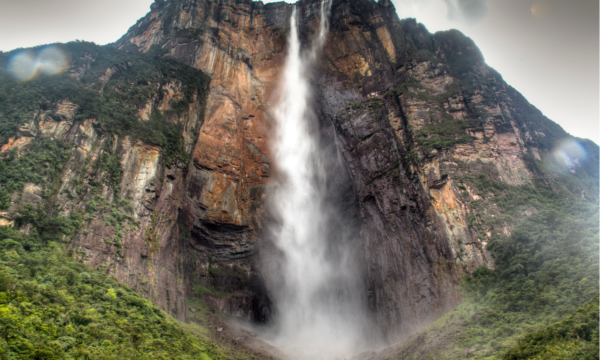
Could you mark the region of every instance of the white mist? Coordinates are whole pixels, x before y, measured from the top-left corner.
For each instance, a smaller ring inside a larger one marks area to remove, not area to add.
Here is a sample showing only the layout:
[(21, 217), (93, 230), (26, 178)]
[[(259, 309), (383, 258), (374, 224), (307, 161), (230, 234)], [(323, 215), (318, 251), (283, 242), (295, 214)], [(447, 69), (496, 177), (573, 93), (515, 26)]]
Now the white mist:
[[(272, 110), (276, 123), (272, 148), (277, 177), (270, 187), (269, 195), (271, 212), (276, 220), (270, 227), (270, 234), (279, 252), (266, 274), (267, 286), (275, 305), (275, 335), (271, 341), (292, 359), (336, 359), (350, 356), (361, 349), (364, 325), (361, 279), (351, 248), (346, 246), (348, 234), (344, 234), (345, 229), (332, 229), (332, 223), (342, 223), (334, 205), (327, 203), (326, 186), (328, 173), (325, 168), (330, 162), (319, 145), (318, 126), (312, 101), (311, 74), (327, 37), (331, 2), (325, 0), (320, 7), (320, 27), (312, 46), (303, 51), (299, 40), (296, 7), (292, 14), (287, 56), (279, 88), (277, 107)], [(330, 236), (333, 231), (337, 236)]]

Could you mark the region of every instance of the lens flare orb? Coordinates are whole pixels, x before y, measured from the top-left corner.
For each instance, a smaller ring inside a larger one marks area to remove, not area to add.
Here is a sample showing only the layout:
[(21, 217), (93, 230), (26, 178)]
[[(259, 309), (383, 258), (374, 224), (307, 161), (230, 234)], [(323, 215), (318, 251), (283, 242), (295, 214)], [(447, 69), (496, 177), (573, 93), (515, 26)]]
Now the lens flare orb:
[(6, 67), (7, 72), (14, 78), (19, 81), (24, 82), (33, 80), (43, 74), (48, 75), (56, 75), (62, 73), (68, 68), (70, 63), (69, 58), (65, 52), (56, 45), (51, 45), (40, 48), (37, 52), (30, 49), (18, 51), (11, 56), (7, 62)]
[(6, 69), (9, 74), (14, 78), (19, 81), (27, 81), (31, 80), (36, 77), (36, 68), (35, 64), (36, 56), (36, 52), (29, 50), (23, 50), (17, 52), (10, 57), (6, 65)]
[(575, 168), (581, 166), (587, 159), (588, 154), (584, 146), (580, 142), (573, 138), (571, 138), (562, 141), (556, 146), (552, 153), (553, 156), (557, 164), (558, 164), (566, 170), (575, 171)]
[(55, 46), (50, 46), (41, 49), (38, 53), (37, 58), (37, 63), (36, 65), (41, 72), (48, 75), (54, 75), (59, 74), (65, 71), (68, 67), (69, 62), (66, 54), (62, 50)]

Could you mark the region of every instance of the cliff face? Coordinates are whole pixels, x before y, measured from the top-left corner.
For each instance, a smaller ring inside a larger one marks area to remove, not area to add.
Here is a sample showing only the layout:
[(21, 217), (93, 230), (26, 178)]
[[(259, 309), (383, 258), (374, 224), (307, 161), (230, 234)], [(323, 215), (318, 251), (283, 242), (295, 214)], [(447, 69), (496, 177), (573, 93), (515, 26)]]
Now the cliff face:
[[(74, 57), (71, 66), (55, 78), (46, 77), (18, 85), (8, 77), (2, 78), (12, 91), (3, 98), (2, 106), (4, 125), (19, 117), (27, 120), (19, 125), (17, 133), (8, 138), (0, 151), (3, 173), (0, 186), (0, 192), (11, 191), (9, 202), (1, 206), (2, 225), (17, 225), (27, 233), (33, 228), (26, 214), (36, 213), (58, 223), (47, 228), (49, 232), (58, 233), (65, 222), (77, 228), (77, 232), (68, 242), (74, 257), (96, 268), (100, 267), (174, 315), (184, 316), (186, 290), (182, 265), (184, 227), (176, 221), (185, 191), (186, 166), (202, 123), (209, 79), (201, 72), (170, 61), (155, 60), (143, 55), (127, 54), (86, 43), (72, 43), (56, 48)], [(44, 225), (33, 220), (37, 232), (44, 238)]]
[[(553, 144), (568, 135), (524, 100), (515, 90), (509, 87), (495, 71), (487, 67), (473, 42), (454, 30), (433, 35), (413, 20), (399, 20), (390, 2), (333, 1), (330, 33), (315, 79), (316, 98), (323, 134), (341, 150), (353, 203), (359, 213), (369, 305), (378, 325), (391, 340), (404, 337), (447, 311), (461, 301), (455, 287), (460, 272), (472, 270), (481, 265), (494, 266), (485, 246), (495, 232), (511, 233), (510, 223), (480, 224), (478, 213), (494, 217), (494, 204), (488, 209), (475, 208), (485, 196), (468, 180), (483, 175), (511, 185), (536, 185), (540, 181), (534, 164), (550, 154)], [(257, 233), (260, 229), (264, 186), (270, 176), (267, 140), (270, 126), (268, 111), (285, 54), (285, 41), (292, 5), (241, 1), (189, 1), (156, 2), (147, 16), (139, 21), (116, 45), (122, 49), (144, 51), (159, 49), (168, 56), (209, 73), (212, 78), (205, 120), (193, 156), (182, 215), (192, 232), (191, 247), (230, 267), (256, 252)], [(301, 37), (308, 43), (318, 26), (318, 2), (299, 2)], [(569, 169), (595, 176), (598, 167), (580, 168), (574, 161)], [(230, 311), (241, 312), (234, 304)]]
[(268, 299), (257, 292), (257, 277), (252, 265), (257, 249), (257, 232), (260, 228), (260, 218), (264, 211), (265, 185), (272, 173), (267, 141), (270, 125), (268, 110), (270, 97), (276, 84), (285, 49), (286, 26), (282, 26), (288, 19), (292, 9), (288, 6), (263, 7), (258, 3), (217, 3), (186, 1), (153, 4), (151, 12), (135, 26), (116, 45), (130, 51), (159, 51), (184, 63), (202, 70), (212, 77), (203, 125), (193, 151), (179, 219), (191, 233), (189, 244), (192, 256), (187, 267), (199, 270), (191, 273), (192, 283), (226, 292), (229, 296), (209, 296), (208, 301), (225, 312), (257, 321), (266, 321), (269, 312)]
[[(485, 246), (495, 234), (511, 234), (512, 224), (499, 216), (493, 199), (478, 186), (477, 179), (485, 178), (515, 186), (548, 186), (569, 196), (597, 199), (597, 189), (580, 180), (565, 185), (564, 176), (576, 175), (579, 179), (598, 179), (598, 147), (572, 138), (544, 116), (486, 65), (473, 41), (454, 31), (432, 34), (413, 20), (399, 20), (390, 1), (332, 1), (330, 33), (314, 78), (315, 102), (324, 141), (342, 156), (331, 176), (339, 198), (353, 215), (360, 233), (366, 295), (374, 322), (389, 341), (405, 338), (459, 304), (458, 277), (482, 265), (495, 266)], [(270, 300), (255, 266), (265, 219), (265, 186), (272, 175), (268, 141), (271, 125), (269, 111), (276, 95), (278, 76), (283, 65), (292, 4), (240, 1), (172, 0), (153, 3), (151, 12), (134, 26), (115, 46), (135, 57), (137, 51), (178, 61), (210, 75), (210, 85), (201, 73), (190, 75), (184, 71), (126, 83), (148, 91), (131, 103), (139, 123), (152, 121), (159, 113), (167, 123), (178, 124), (181, 146), (173, 156), (167, 141), (112, 132), (96, 117), (76, 117), (80, 105), (63, 97), (48, 109), (41, 108), (2, 148), (2, 153), (25, 153), (29, 144), (42, 138), (61, 139), (74, 147), (61, 173), (60, 187), (50, 199), (64, 217), (85, 210), (92, 215), (70, 243), (76, 257), (112, 274), (180, 319), (186, 319), (186, 298), (196, 292), (217, 309), (235, 316), (259, 322), (270, 319)], [(74, 79), (92, 77), (99, 94), (108, 91), (122, 92), (119, 74), (130, 74), (137, 61), (99, 61), (93, 50), (77, 56), (68, 72)], [(0, 224), (11, 223), (27, 204), (38, 206), (46, 199), (39, 184), (32, 183), (13, 193), (11, 207), (0, 215)], [(300, 1), (300, 37), (307, 44), (318, 27), (320, 2)], [(570, 141), (586, 149), (587, 157), (567, 149), (565, 157), (555, 157), (557, 146)], [(179, 80), (182, 76), (201, 79), (191, 83)], [(536, 209), (522, 209), (524, 216)]]

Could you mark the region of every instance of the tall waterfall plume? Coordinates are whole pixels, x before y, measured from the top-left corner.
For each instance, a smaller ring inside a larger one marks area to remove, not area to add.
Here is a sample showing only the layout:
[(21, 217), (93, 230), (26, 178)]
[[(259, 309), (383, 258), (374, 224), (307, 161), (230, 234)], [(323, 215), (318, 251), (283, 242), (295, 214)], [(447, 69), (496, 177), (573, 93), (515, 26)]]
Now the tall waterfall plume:
[(340, 160), (325, 151), (320, 136), (311, 75), (315, 73), (316, 65), (327, 37), (331, 2), (326, 0), (320, 6), (319, 30), (310, 46), (302, 47), (299, 38), (299, 12), (295, 7), (292, 14), (287, 56), (280, 84), (277, 105), (272, 111), (276, 125), (272, 148), (277, 178), (269, 187), (270, 210), (274, 219), (269, 230), (279, 254), (271, 259), (270, 269), (265, 275), (269, 292), (273, 297), (275, 308), (275, 333), (273, 343), (290, 356), (299, 359), (334, 359), (350, 355), (360, 350), (364, 321), (364, 293), (353, 245), (356, 232), (349, 228), (331, 198), (331, 164)]

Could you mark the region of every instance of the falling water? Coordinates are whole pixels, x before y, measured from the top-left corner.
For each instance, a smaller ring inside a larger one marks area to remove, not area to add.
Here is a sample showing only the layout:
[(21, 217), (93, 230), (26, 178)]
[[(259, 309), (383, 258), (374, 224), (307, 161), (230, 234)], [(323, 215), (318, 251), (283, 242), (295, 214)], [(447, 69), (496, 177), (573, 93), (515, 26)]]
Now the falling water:
[(271, 211), (275, 220), (270, 228), (273, 241), (279, 251), (266, 275), (269, 291), (274, 298), (276, 333), (272, 342), (294, 359), (334, 359), (347, 356), (359, 350), (363, 325), (360, 275), (353, 257), (351, 234), (340, 219), (340, 213), (327, 197), (328, 185), (331, 175), (327, 168), (332, 161), (326, 154), (321, 144), (316, 116), (312, 99), (314, 91), (311, 86), (311, 77), (328, 33), (330, 1), (321, 2), (319, 31), (311, 46), (302, 51), (298, 33), (298, 13), (295, 7), (292, 14), (287, 56), (281, 80), (277, 105), (273, 110), (276, 126), (272, 147), (278, 180), (270, 186)]

